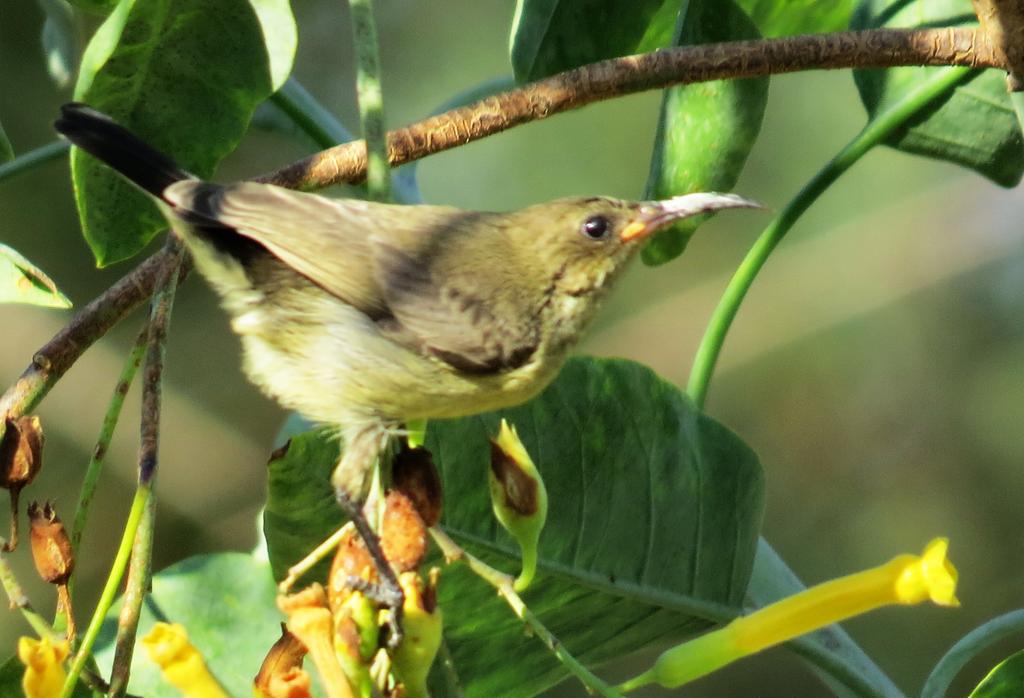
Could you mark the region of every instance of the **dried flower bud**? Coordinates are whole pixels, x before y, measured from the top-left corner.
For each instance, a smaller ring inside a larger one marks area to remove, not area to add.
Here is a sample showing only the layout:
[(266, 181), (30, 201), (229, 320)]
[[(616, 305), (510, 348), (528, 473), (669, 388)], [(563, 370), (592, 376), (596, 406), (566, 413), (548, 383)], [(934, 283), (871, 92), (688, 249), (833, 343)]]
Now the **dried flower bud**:
[(393, 487), (407, 496), (412, 502), (427, 527), (432, 527), (438, 523), (442, 510), (442, 486), (440, 476), (431, 454), (426, 448), (410, 448), (406, 446), (395, 457), (392, 468), (392, 479)]
[(377, 582), (376, 568), (361, 538), (354, 528), (350, 527), (343, 534), (336, 550), (328, 577), (328, 582), (326, 591), (330, 609), (336, 614), (353, 591), (350, 581), (354, 578), (372, 584)]
[(16, 548), (18, 540), (18, 501), (21, 490), (32, 481), (41, 468), (42, 458), (43, 434), (39, 418), (34, 415), (20, 417), (16, 420), (6, 419), (5, 428), (0, 444), (0, 486), (9, 490), (11, 505), (11, 516), (9, 541), (2, 546), (2, 551), (11, 552)]
[(0, 487), (12, 490), (19, 490), (31, 482), (39, 471), (42, 463), (41, 457), (44, 438), (39, 417), (35, 415), (26, 415), (15, 420), (7, 419), (3, 436), (0, 440)]
[(268, 698), (303, 698), (310, 695), (310, 677), (301, 667), (306, 653), (306, 647), (282, 624), (280, 637), (269, 650), (254, 680), (254, 694)]
[(427, 551), (427, 533), (424, 522), (410, 498), (395, 489), (387, 492), (381, 535), (381, 543), (385, 556), (398, 573), (416, 569), (421, 563)]
[(32, 554), (39, 575), (50, 584), (61, 585), (66, 584), (74, 569), (74, 557), (70, 541), (61, 520), (50, 503), (46, 502), (41, 506), (36, 502), (31, 502), (28, 507), (28, 514), (31, 528), (30, 535)]
[(516, 590), (521, 591), (528, 586), (535, 573), (539, 536), (546, 521), (547, 509), (547, 493), (541, 476), (513, 427), (503, 420), (498, 438), (492, 440), (492, 454), (489, 482), (493, 510), (498, 521), (514, 537), (521, 548), (523, 559), (522, 570), (515, 583)]

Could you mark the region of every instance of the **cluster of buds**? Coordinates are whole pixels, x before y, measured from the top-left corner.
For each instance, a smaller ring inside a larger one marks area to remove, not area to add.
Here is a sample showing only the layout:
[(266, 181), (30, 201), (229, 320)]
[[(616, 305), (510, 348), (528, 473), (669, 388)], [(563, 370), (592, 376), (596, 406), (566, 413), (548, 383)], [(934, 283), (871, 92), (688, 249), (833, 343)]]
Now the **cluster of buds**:
[(339, 543), (325, 588), (317, 583), (297, 593), (279, 599), (279, 606), (288, 618), (284, 635), (272, 648), (254, 683), (257, 696), (299, 698), (309, 695), (310, 678), (302, 668), (303, 655), (308, 651), (328, 698), (381, 695), (414, 698), (427, 695), (427, 676), (441, 642), (442, 621), (436, 598), (439, 571), (433, 568), (425, 577), (419, 571), (428, 550), (427, 529), (438, 521), (441, 509), (439, 476), (428, 452), (420, 448), (403, 450), (396, 458), (392, 490), (385, 495), (379, 529), (380, 545), (403, 591), (401, 643), (387, 650), (388, 613), (370, 592), (381, 583), (374, 562), (354, 527), (346, 530)]
[(9, 491), (11, 506), (11, 518), (9, 539), (2, 547), (2, 552), (11, 552), (16, 548), (18, 540), (18, 504), (21, 490), (31, 483), (40, 470), (42, 463), (43, 432), (38, 416), (28, 415), (15, 419), (6, 418), (2, 439), (0, 439), (0, 486)]

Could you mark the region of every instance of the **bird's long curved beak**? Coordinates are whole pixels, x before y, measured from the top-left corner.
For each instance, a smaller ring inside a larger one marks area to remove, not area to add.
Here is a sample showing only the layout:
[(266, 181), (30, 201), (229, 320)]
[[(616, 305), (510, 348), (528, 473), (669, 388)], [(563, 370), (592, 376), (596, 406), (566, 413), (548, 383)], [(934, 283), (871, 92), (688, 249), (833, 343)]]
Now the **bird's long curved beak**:
[(643, 205), (636, 219), (625, 226), (620, 234), (621, 241), (628, 242), (644, 239), (660, 229), (676, 221), (699, 214), (733, 208), (744, 208), (763, 209), (763, 205), (755, 201), (732, 194), (723, 194), (712, 192), (699, 192), (679, 196), (660, 201), (653, 201)]

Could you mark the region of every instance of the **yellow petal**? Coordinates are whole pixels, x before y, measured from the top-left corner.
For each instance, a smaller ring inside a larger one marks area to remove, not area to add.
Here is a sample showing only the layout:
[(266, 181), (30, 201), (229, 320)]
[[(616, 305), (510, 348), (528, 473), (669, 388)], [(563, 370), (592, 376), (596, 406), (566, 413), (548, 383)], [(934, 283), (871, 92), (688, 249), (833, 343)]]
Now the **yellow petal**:
[(66, 677), (62, 662), (68, 656), (69, 650), (68, 644), (65, 640), (54, 644), (47, 638), (40, 640), (28, 637), (20, 637), (18, 644), (18, 657), (27, 667), (21, 684), (26, 698), (51, 698), (60, 694)]
[(185, 698), (227, 698), (228, 695), (208, 670), (201, 654), (188, 640), (185, 628), (179, 624), (171, 624), (158, 622), (141, 641), (151, 658), (160, 668), (165, 680), (176, 687)]

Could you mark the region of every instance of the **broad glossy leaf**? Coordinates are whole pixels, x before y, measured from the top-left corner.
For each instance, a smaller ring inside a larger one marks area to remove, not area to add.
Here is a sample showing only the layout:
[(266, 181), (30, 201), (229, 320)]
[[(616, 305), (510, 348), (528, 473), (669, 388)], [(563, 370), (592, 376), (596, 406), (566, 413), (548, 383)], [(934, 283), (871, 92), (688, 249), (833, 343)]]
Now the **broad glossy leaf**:
[(511, 61), (516, 81), (521, 83), (538, 79), (598, 60), (653, 50), (669, 43), (678, 12), (687, 0), (609, 0), (599, 3), (588, 0), (518, 0), (511, 36)]
[[(299, 561), (345, 521), (330, 484), (330, 477), (340, 458), (340, 441), (325, 430), (313, 430), (288, 436), (288, 441), (273, 454), (268, 464), (268, 493), (263, 515), (263, 525), (267, 548), (275, 579), (280, 580), (284, 578), (289, 567)], [(311, 578), (325, 580), (329, 563), (325, 562), (311, 572)], [(301, 417), (288, 420), (290, 425), (303, 424)]]
[[(442, 472), (445, 502), (442, 526), (468, 549), (509, 572), (517, 571), (517, 546), (493, 518), (487, 484), (490, 443), (502, 416), (512, 422), (543, 475), (549, 495), (549, 516), (541, 537), (538, 574), (525, 597), (529, 606), (569, 649), (591, 666), (662, 639), (683, 637), (705, 627), (710, 619), (735, 614), (743, 599), (755, 552), (762, 505), (762, 470), (755, 454), (727, 429), (699, 412), (680, 391), (643, 366), (624, 361), (573, 359), (547, 391), (523, 406), (470, 418), (429, 422), (427, 442)], [(458, 564), (443, 570), (440, 598), (445, 614), (445, 637), (466, 696), (493, 696), (514, 685), (522, 695), (531, 695), (566, 678), (564, 670), (541, 643), (524, 637), (522, 625), (488, 585)], [(332, 498), (328, 476), (338, 454), (328, 444), (310, 445), (311, 435), (294, 438), (287, 458), (276, 461), (295, 470), (287, 478), (271, 469), (270, 498), (284, 504), (289, 496), (297, 497), (286, 531), (277, 515), (265, 518), (269, 552), (277, 574), (323, 539), (339, 522), (320, 506)], [(319, 489), (319, 494), (300, 493), (301, 488)]]
[(1018, 698), (1024, 689), (1024, 651), (1019, 651), (996, 666), (970, 694), (970, 698)]
[(43, 272), (15, 250), (4, 244), (0, 244), (0, 303), (22, 303), (49, 307), (68, 308), (72, 305), (69, 299), (57, 288), (55, 283)]
[(38, 0), (46, 15), (41, 36), (41, 41), (48, 73), (60, 89), (69, 85), (77, 70), (79, 48), (76, 24), (71, 6), (64, 0)]
[[(256, 106), (282, 84), (290, 69), (296, 43), (295, 26), (286, 0), (219, 0), (215, 3), (198, 0), (123, 0), (96, 32), (85, 52), (75, 94), (77, 98), (108, 114), (200, 176), (210, 176), (218, 162), (234, 148), (246, 130)], [(100, 266), (128, 258), (139, 251), (164, 225), (162, 217), (146, 196), (89, 156), (75, 149), (72, 154), (72, 171), (83, 230)]]
[[(666, 89), (664, 93), (645, 198), (659, 199), (695, 191), (728, 191), (734, 186), (759, 133), (767, 101), (769, 80), (764, 78), (707, 82)], [(754, 38), (758, 36), (757, 30), (743, 11), (731, 0), (691, 0), (682, 20), (674, 44), (691, 45), (713, 42)], [(680, 222), (656, 235), (644, 248), (642, 256), (647, 264), (662, 264), (681, 254), (695, 230), (709, 216), (698, 216)]]
[(762, 35), (769, 37), (838, 31), (847, 28), (855, 5), (855, 0), (786, 0), (782, 3), (778, 0), (736, 0), (737, 4), (744, 10), (758, 28)]
[[(987, 69), (954, 89), (946, 98), (939, 100), (906, 127), (896, 132), (885, 143), (903, 151), (952, 162), (972, 169), (1002, 186), (1015, 186), (1024, 174), (1024, 137), (1008, 96), (1003, 72)], [(863, 0), (853, 19), (852, 28), (936, 26), (975, 22), (970, 0), (938, 0), (908, 3), (900, 0)], [(862, 100), (872, 117), (903, 98), (940, 68), (907, 68), (855, 71), (854, 78)]]
[[(284, 619), (276, 606), (276, 588), (268, 564), (243, 553), (221, 553), (188, 558), (157, 573), (153, 578), (152, 591), (143, 607), (138, 636), (143, 638), (157, 620), (182, 624), (186, 629), (190, 642), (200, 651), (213, 675), (232, 696), (252, 696), (252, 681), (270, 647), (280, 635), (280, 622)], [(149, 698), (179, 698), (182, 693), (162, 679), (158, 668), (149, 658), (142, 644), (137, 642), (128, 691)], [(114, 607), (105, 622), (97, 645), (96, 658), (106, 676), (112, 661), (118, 606)]]

